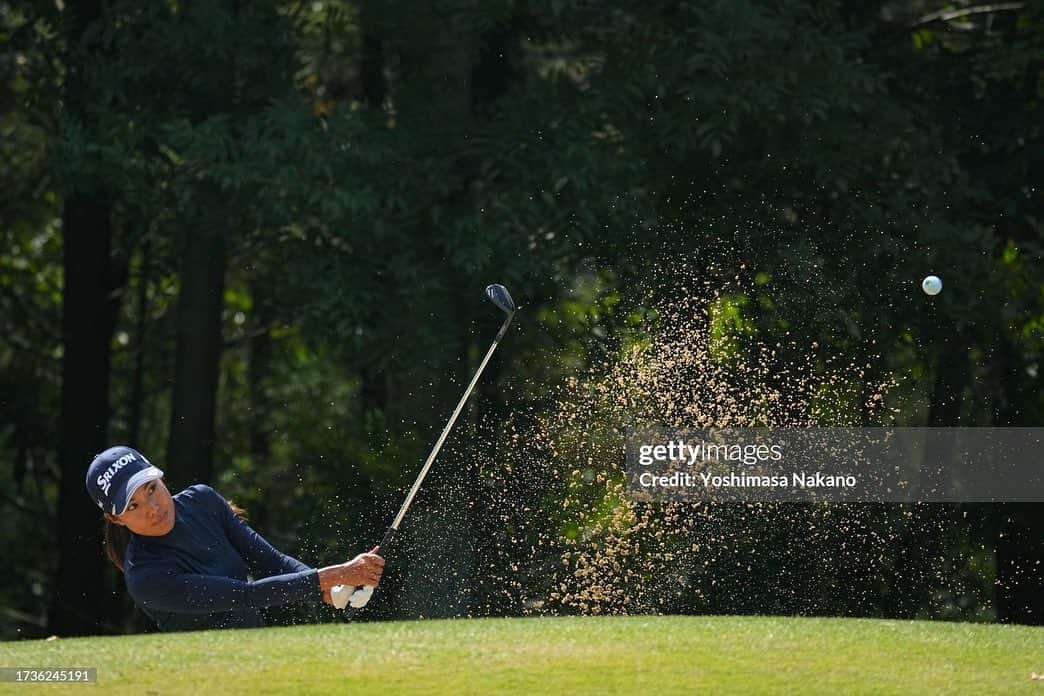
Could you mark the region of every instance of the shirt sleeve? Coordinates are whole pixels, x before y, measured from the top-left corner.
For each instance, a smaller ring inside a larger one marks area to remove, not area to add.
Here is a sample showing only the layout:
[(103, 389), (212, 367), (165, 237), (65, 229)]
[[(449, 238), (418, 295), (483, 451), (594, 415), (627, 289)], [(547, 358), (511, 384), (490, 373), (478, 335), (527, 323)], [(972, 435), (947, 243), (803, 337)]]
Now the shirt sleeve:
[(261, 608), (281, 605), (297, 601), (314, 601), (320, 598), (320, 588), (317, 569), (310, 569), (249, 582), (218, 576), (179, 572), (172, 567), (160, 567), (149, 571), (127, 575), (127, 586), (132, 598), (145, 609), (165, 612), (199, 614)]
[(301, 572), (312, 569), (309, 566), (296, 559), (277, 550), (232, 510), (227, 501), (211, 488), (215, 506), (219, 507), (222, 522), (226, 535), (233, 546), (240, 554), (247, 565), (266, 577)]

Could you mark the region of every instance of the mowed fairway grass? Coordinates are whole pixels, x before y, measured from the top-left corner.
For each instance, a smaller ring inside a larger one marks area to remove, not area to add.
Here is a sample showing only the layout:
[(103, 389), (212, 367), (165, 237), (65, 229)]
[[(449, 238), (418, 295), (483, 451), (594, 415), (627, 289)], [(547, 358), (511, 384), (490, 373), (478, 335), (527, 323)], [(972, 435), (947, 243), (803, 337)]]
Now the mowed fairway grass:
[(1031, 672), (1044, 672), (1044, 628), (948, 623), (773, 617), (664, 617), (645, 616), (458, 620), (344, 624), (246, 630), (0, 643), (0, 667), (98, 667), (100, 683), (38, 686), (0, 683), (0, 691), (13, 693), (204, 694), (320, 694), (324, 693), (423, 694), (685, 694), (700, 693), (1035, 694), (1044, 695), (1044, 682), (1030, 680)]

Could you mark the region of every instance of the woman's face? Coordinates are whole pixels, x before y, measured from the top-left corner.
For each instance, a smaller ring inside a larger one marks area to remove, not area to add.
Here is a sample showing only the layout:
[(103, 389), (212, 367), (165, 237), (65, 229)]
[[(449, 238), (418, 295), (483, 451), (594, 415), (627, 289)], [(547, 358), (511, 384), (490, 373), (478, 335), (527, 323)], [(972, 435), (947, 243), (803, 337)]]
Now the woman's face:
[(162, 536), (167, 534), (173, 529), (175, 521), (175, 508), (172, 497), (162, 480), (153, 480), (139, 487), (132, 497), (125, 512), (117, 516), (106, 513), (106, 518), (113, 522), (127, 527), (129, 531), (142, 536)]

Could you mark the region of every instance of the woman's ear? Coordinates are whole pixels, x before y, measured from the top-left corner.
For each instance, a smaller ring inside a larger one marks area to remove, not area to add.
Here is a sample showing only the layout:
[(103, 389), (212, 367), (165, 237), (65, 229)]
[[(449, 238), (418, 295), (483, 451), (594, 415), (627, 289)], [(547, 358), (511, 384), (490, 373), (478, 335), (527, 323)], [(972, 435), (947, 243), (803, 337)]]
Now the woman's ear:
[(126, 526), (124, 522), (120, 520), (118, 516), (113, 515), (109, 513), (103, 513), (105, 518), (110, 522), (122, 526)]

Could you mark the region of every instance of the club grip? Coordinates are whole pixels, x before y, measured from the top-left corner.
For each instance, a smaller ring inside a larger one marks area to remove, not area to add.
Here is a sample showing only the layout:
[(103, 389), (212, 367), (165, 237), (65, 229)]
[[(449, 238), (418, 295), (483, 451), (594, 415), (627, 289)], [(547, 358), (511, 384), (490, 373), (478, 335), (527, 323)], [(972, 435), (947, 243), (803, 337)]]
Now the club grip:
[(385, 558), (387, 558), (387, 552), (395, 536), (397, 530), (393, 527), (389, 526), (386, 530), (379, 547), (380, 555)]

